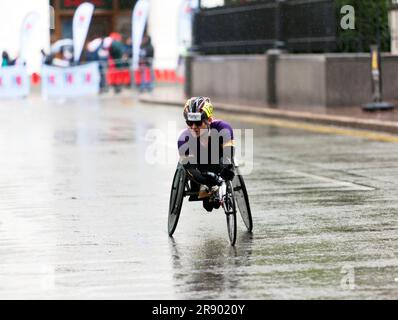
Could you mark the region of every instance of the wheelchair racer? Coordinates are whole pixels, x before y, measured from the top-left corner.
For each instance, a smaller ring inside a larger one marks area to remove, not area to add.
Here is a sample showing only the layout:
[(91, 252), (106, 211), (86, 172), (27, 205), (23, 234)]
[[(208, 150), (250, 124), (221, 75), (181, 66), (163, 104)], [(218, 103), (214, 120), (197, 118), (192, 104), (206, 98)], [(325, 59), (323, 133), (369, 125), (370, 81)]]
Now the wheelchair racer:
[(234, 155), (234, 134), (231, 125), (224, 121), (215, 119), (213, 106), (209, 98), (205, 97), (192, 97), (186, 102), (183, 113), (187, 127), (180, 135), (178, 141), (178, 147), (180, 158), (180, 162), (186, 171), (188, 179), (191, 181), (191, 188), (194, 192), (198, 191), (198, 196), (191, 196), (189, 200), (194, 201), (198, 200), (203, 201), (203, 207), (209, 212), (220, 207), (220, 199), (218, 199), (218, 186), (221, 186), (222, 180), (232, 180), (235, 174), (232, 160)]

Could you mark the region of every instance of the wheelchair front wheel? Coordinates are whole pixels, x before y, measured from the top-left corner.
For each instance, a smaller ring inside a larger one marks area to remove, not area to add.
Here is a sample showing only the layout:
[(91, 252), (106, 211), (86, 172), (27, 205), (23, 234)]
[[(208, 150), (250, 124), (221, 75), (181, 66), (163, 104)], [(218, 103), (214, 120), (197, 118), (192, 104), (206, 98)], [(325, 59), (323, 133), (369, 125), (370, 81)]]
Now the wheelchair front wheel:
[(241, 216), (244, 223), (248, 231), (252, 232), (253, 228), (253, 224), (251, 210), (247, 191), (243, 177), (240, 174), (238, 170), (233, 180), (234, 192), (235, 199)]
[(237, 230), (236, 211), (236, 206), (235, 202), (233, 186), (231, 182), (227, 180), (226, 185), (226, 192), (223, 202), (224, 200), (224, 209), (226, 216), (228, 232), (229, 237), (231, 246), (234, 246), (236, 241)]
[(181, 210), (184, 197), (185, 188), (186, 182), (186, 173), (184, 169), (178, 166), (174, 176), (174, 177), (171, 189), (170, 199), (169, 204), (168, 227), (168, 233), (170, 237), (173, 235), (176, 229), (180, 215)]

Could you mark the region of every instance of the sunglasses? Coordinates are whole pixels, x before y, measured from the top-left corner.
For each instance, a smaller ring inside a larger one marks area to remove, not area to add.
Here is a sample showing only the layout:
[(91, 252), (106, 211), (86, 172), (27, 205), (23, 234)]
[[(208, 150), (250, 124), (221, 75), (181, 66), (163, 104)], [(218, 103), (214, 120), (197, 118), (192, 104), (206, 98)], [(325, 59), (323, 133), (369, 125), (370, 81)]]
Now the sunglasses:
[(204, 121), (186, 121), (186, 124), (190, 127), (192, 127), (194, 124), (198, 127), (202, 126), (203, 122)]

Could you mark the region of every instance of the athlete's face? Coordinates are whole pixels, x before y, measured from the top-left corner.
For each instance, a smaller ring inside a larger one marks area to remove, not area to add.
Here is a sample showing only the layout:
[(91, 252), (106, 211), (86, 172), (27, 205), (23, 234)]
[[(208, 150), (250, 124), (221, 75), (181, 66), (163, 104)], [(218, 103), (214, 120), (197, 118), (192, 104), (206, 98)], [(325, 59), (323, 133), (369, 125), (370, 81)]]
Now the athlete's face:
[(188, 123), (188, 126), (191, 132), (191, 133), (194, 137), (198, 137), (202, 134), (204, 133), (207, 128), (206, 123), (204, 122), (191, 122), (193, 123)]
[[(198, 137), (206, 133), (208, 128), (206, 122), (192, 122), (188, 121), (187, 124), (191, 132), (191, 133), (194, 137)], [(210, 118), (208, 122), (209, 124), (211, 123), (211, 119)]]

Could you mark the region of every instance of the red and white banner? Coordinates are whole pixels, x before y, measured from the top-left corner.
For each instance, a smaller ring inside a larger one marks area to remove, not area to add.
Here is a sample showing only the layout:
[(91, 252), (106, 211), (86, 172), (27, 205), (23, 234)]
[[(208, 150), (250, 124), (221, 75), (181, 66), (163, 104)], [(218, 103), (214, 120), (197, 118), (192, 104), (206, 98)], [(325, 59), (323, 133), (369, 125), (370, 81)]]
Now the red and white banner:
[(136, 4), (133, 11), (132, 20), (132, 24), (133, 46), (133, 68), (134, 70), (138, 69), (139, 59), (139, 54), (143, 36), (145, 29), (149, 13), (149, 7), (150, 5), (148, 0), (139, 0)]
[(67, 68), (54, 67), (54, 66), (43, 65), (41, 74), (42, 78), (42, 95), (44, 98), (61, 97), (78, 97), (90, 95), (95, 95), (99, 93), (100, 76), (98, 63), (94, 62), (94, 63)]
[(0, 98), (8, 98), (25, 97), (29, 95), (30, 89), (30, 84), (29, 77), (25, 66), (9, 66), (0, 68)]
[(179, 17), (178, 38), (178, 43), (180, 50), (187, 49), (192, 46), (192, 32), (193, 16), (194, 12), (198, 7), (198, 0), (181, 0), (180, 7)]
[[(40, 16), (37, 12), (33, 12), (28, 13), (24, 19), (21, 27), (20, 36), (20, 50), (18, 59), (16, 64), (21, 64), (26, 63), (26, 64), (30, 70), (37, 61), (37, 55), (41, 56), (40, 55), (40, 50), (41, 42), (37, 40), (40, 39)], [(35, 51), (36, 55), (32, 54)]]
[(77, 8), (73, 18), (73, 32), (74, 54), (74, 61), (77, 62), (79, 61), (82, 53), (87, 36), (92, 17), (95, 9), (95, 7), (92, 3), (85, 2)]

